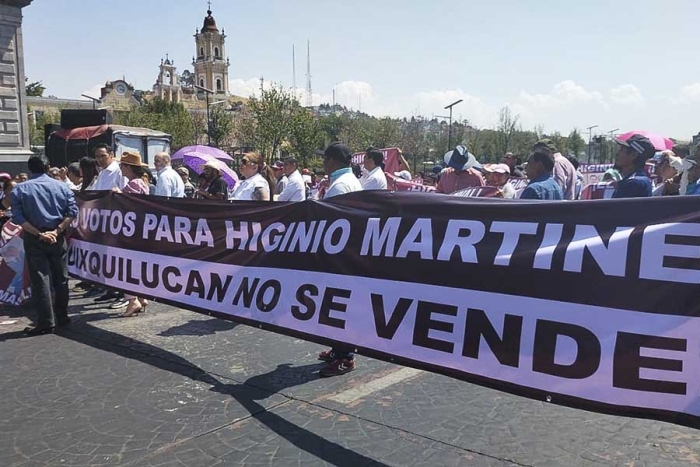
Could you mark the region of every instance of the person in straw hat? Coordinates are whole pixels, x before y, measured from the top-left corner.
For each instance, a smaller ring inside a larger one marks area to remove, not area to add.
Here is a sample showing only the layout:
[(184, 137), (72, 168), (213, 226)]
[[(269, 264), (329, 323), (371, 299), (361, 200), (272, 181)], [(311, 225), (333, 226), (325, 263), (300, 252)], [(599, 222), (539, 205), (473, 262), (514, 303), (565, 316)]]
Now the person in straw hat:
[(147, 169), (147, 165), (142, 163), (141, 155), (136, 152), (123, 151), (119, 164), (123, 176), (127, 178), (128, 182), (121, 191), (118, 187), (113, 188), (113, 191), (118, 192), (137, 194), (149, 194), (149, 188), (143, 180), (143, 175)]
[(197, 198), (216, 199), (220, 200), (227, 199), (228, 195), (228, 185), (221, 175), (220, 166), (221, 162), (216, 160), (209, 160), (203, 167), (203, 172), (200, 178), (205, 179), (208, 184), (207, 188), (200, 187), (196, 192)]
[[(121, 154), (120, 167), (123, 176), (129, 180), (122, 191), (115, 187), (112, 191), (125, 193), (147, 195), (149, 194), (149, 186), (144, 182), (143, 177), (147, 170), (147, 165), (142, 163), (141, 155), (136, 152), (128, 152), (126, 151)], [(124, 317), (133, 317), (145, 311), (148, 304), (148, 300), (131, 295), (125, 294), (124, 298), (127, 302), (127, 309), (119, 316)], [(118, 308), (119, 302), (115, 302), (110, 308)]]

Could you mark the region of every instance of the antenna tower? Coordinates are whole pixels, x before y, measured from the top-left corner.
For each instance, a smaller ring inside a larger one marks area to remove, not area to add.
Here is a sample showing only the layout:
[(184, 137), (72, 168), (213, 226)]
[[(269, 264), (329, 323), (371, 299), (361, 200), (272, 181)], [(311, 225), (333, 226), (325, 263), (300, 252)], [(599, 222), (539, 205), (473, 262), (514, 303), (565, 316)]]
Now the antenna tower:
[(312, 107), (313, 105), (312, 91), (311, 76), (310, 53), (310, 45), (307, 39), (307, 86), (306, 107)]
[(297, 100), (296, 77), (295, 54), (295, 46), (293, 43), (292, 48), (292, 56), (293, 76), (293, 87), (292, 85), (294, 99)]

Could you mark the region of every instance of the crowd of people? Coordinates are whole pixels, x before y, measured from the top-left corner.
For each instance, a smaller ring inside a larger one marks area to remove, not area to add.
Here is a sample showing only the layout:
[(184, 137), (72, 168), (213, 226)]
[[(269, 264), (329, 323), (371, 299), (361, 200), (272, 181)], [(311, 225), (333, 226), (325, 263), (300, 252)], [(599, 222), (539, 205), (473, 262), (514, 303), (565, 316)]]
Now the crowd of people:
[[(68, 290), (66, 230), (78, 213), (74, 192), (105, 190), (142, 196), (186, 197), (205, 200), (273, 201), (300, 202), (310, 198), (323, 199), (361, 190), (386, 190), (388, 186), (382, 150), (371, 147), (365, 151), (362, 169), (353, 165), (353, 151), (346, 145), (337, 141), (323, 151), (323, 174), (313, 174), (307, 169), (300, 169), (298, 160), (290, 157), (269, 166), (261, 155), (253, 152), (244, 154), (240, 161), (240, 181), (232, 188), (224, 177), (228, 169), (218, 160), (209, 160), (203, 166), (195, 184), (190, 180), (192, 173), (185, 165), (173, 169), (170, 154), (160, 153), (154, 156), (155, 177), (137, 152), (124, 151), (118, 160), (109, 144), (96, 146), (92, 157), (85, 157), (63, 168), (49, 167), (43, 157), (33, 156), (28, 161), (29, 175), (0, 173), (3, 187), (0, 197), (2, 218), (23, 227), (25, 251), (37, 318), (35, 325), (24, 330), (27, 335), (46, 334), (70, 323), (68, 315)], [(510, 153), (505, 155), (500, 163), (481, 165), (465, 146), (459, 145), (444, 156), (445, 167), (436, 171), (436, 192), (448, 194), (469, 188), (491, 186), (503, 199), (575, 200), (582, 192), (582, 178), (577, 161), (563, 156), (551, 139), (542, 139), (536, 143), (524, 165)], [(649, 139), (641, 135), (635, 135), (624, 141), (619, 140), (614, 169), (607, 172), (603, 180), (613, 188), (612, 198), (684, 195), (700, 194), (700, 146), (693, 155), (683, 146), (658, 153)], [(114, 309), (126, 308), (121, 317), (134, 317), (146, 311), (149, 302), (143, 298), (122, 293), (96, 284), (81, 282), (73, 289)], [(329, 363), (320, 371), (324, 377), (345, 374), (355, 368), (355, 359), (350, 349), (338, 347), (320, 353), (318, 358)], [(400, 171), (392, 175), (407, 180), (411, 178), (406, 161), (401, 157)], [(655, 184), (645, 168), (650, 160), (654, 163)], [(518, 189), (513, 181), (521, 181), (524, 186)]]

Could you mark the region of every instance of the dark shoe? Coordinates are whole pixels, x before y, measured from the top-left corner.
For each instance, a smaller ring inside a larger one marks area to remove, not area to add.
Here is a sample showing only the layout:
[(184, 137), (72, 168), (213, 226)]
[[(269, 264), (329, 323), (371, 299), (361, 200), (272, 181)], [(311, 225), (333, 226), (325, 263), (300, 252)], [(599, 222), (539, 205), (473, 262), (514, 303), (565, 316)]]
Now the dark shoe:
[(91, 289), (91, 285), (88, 282), (82, 281), (78, 283), (72, 288), (72, 291), (77, 292), (85, 292)]
[(25, 335), (30, 336), (42, 335), (47, 334), (51, 334), (53, 333), (55, 328), (53, 327), (45, 327), (47, 326), (41, 327), (36, 326), (34, 327), (26, 327), (23, 332)]
[(112, 309), (119, 309), (125, 307), (129, 305), (129, 300), (128, 300), (124, 298), (119, 298), (111, 304), (110, 304), (109, 308)]
[(70, 317), (68, 317), (61, 319), (57, 319), (57, 323), (56, 327), (61, 327), (69, 325), (72, 321)]
[(82, 298), (90, 298), (95, 297), (104, 293), (104, 291), (96, 288), (92, 288), (82, 295)]
[(93, 301), (98, 303), (110, 301), (114, 301), (116, 299), (120, 296), (119, 292), (115, 291), (109, 291), (94, 299)]
[(320, 375), (324, 377), (330, 377), (345, 374), (355, 369), (355, 359), (336, 359), (328, 364), (327, 366), (320, 370)]

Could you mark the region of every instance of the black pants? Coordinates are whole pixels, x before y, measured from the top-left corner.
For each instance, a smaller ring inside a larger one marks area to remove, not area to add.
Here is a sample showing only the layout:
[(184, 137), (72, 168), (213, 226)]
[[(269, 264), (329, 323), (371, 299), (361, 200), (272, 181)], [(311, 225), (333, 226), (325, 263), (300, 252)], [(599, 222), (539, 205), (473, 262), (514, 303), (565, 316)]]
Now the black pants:
[[(55, 245), (40, 241), (39, 238), (25, 233), (24, 238), (24, 245), (31, 284), (32, 302), (38, 316), (36, 326), (41, 327), (54, 327), (57, 321), (61, 321), (67, 318), (69, 295), (67, 265), (67, 245), (63, 236), (59, 236)], [(51, 300), (52, 288), (55, 294), (55, 304)]]

